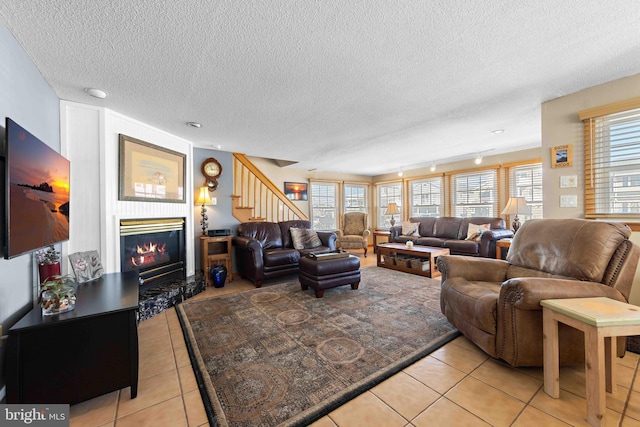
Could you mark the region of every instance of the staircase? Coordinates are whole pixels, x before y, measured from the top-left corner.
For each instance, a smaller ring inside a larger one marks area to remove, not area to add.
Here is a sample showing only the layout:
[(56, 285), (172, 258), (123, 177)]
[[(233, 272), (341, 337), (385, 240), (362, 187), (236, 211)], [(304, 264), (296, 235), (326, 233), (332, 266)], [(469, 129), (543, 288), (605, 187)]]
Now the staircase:
[(243, 154), (233, 152), (233, 182), (232, 209), (233, 216), (240, 222), (262, 221), (275, 222), (300, 219), (308, 220), (307, 216), (272, 182)]

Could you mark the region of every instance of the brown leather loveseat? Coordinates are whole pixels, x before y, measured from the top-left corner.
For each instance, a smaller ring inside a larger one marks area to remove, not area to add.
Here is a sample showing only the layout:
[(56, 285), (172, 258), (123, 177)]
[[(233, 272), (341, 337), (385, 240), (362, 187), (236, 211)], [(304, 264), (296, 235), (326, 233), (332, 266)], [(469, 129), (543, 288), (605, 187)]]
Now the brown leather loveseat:
[[(403, 234), (403, 226), (395, 226), (390, 228), (389, 242), (404, 243), (411, 240), (417, 245), (448, 248), (451, 255), (463, 255), (495, 258), (496, 250), (495, 242), (501, 239), (513, 237), (513, 232), (505, 227), (505, 220), (501, 218), (485, 217), (470, 217), (466, 218), (454, 217), (411, 217), (408, 223), (419, 223), (418, 235)], [(489, 224), (489, 229), (471, 239), (470, 230), (478, 230), (472, 226)]]
[(253, 222), (243, 223), (238, 226), (238, 235), (235, 242), (237, 268), (241, 276), (253, 281), (256, 287), (260, 287), (265, 279), (273, 278), (297, 273), (300, 257), (310, 253), (320, 253), (335, 250), (336, 233), (332, 232), (316, 232), (319, 241), (315, 241), (318, 246), (296, 249), (292, 238), (291, 229), (311, 230), (311, 222), (304, 220), (292, 220), (280, 222)]
[[(631, 231), (626, 224), (576, 219), (539, 219), (526, 221), (519, 229), (512, 242), (506, 260), (476, 258), (461, 256), (442, 256), (437, 260), (441, 274), (441, 309), (449, 321), (469, 339), (492, 357), (502, 359), (513, 366), (543, 366), (542, 300), (568, 298), (605, 297), (627, 302), (629, 297), (640, 254), (640, 248), (629, 240)], [(559, 328), (560, 364), (575, 364), (584, 362), (584, 340), (582, 332), (560, 323)], [(618, 338), (618, 356), (624, 356), (624, 338)]]

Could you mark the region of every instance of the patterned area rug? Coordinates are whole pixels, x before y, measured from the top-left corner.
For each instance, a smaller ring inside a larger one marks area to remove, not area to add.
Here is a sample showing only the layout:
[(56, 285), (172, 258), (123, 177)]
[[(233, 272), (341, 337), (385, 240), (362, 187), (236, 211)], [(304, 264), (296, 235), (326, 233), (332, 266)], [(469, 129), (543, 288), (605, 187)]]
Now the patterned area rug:
[(441, 314), (439, 301), (440, 281), (377, 267), (368, 267), (361, 270), (362, 279), (358, 290), (343, 286), (325, 291), (324, 298), (317, 299), (312, 290), (302, 291), (296, 276), (265, 284), (262, 288), (218, 297), (186, 302), (176, 306), (211, 425), (230, 426), (283, 426), (307, 425), (435, 350), (459, 334)]

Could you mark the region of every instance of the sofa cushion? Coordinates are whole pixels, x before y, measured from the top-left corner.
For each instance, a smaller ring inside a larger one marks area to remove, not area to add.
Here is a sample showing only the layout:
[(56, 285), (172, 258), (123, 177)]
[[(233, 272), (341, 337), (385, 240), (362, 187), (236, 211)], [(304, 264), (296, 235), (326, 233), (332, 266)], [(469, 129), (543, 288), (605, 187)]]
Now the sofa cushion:
[(435, 247), (442, 247), (446, 239), (439, 238), (435, 237), (419, 237), (415, 242), (415, 244), (426, 246)]
[(344, 235), (355, 235), (362, 236), (365, 229), (366, 229), (365, 218), (365, 214), (358, 215), (359, 214), (355, 213), (344, 216), (344, 225), (342, 230)]
[[(520, 227), (513, 240), (506, 260), (514, 265), (586, 281), (601, 282), (611, 258), (620, 244), (630, 236), (631, 232), (630, 228), (622, 223), (616, 223), (586, 220), (565, 219), (552, 221), (538, 220), (528, 220)], [(572, 236), (571, 239), (558, 239), (557, 236)]]
[(441, 293), (441, 300), (444, 299), (448, 308), (455, 318), (469, 322), (473, 327), (495, 336), (497, 328), (497, 310), (498, 298), (501, 283), (497, 282), (472, 281), (462, 277), (453, 277), (446, 280), (446, 286), (442, 286)]
[(291, 264), (297, 264), (300, 259), (300, 252), (294, 249), (288, 249), (280, 249), (266, 250), (263, 254), (265, 268), (266, 267), (283, 266)]
[(283, 245), (281, 230), (278, 223), (268, 222), (249, 222), (247, 223), (243, 223), (238, 226), (238, 235), (241, 236), (258, 240), (264, 249), (277, 248), (281, 248)]
[(452, 239), (444, 241), (443, 247), (450, 249), (450, 253), (453, 254), (463, 255), (478, 256), (479, 254), (479, 241), (471, 240), (460, 240)]
[(312, 230), (303, 228), (290, 228), (291, 235), (294, 249), (300, 250), (305, 249), (309, 249), (321, 246), (322, 243), (318, 236), (316, 232)]
[(459, 239), (458, 234), (462, 218), (452, 217), (441, 217), (436, 219), (434, 226), (433, 233), (433, 237), (437, 237), (449, 239)]

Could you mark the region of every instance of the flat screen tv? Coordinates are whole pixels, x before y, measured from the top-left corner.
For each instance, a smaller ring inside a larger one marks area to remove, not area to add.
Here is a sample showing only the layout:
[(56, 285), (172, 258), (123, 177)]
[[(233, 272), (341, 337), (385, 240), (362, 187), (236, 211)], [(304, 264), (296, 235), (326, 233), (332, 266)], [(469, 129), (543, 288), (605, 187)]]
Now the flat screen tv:
[(48, 245), (58, 243), (69, 239), (69, 208), (70, 162), (61, 155), (9, 118), (6, 118), (5, 138), (4, 181), (5, 185), (4, 204), (4, 257), (8, 259), (30, 252)]

